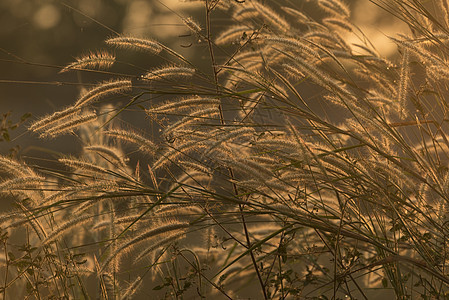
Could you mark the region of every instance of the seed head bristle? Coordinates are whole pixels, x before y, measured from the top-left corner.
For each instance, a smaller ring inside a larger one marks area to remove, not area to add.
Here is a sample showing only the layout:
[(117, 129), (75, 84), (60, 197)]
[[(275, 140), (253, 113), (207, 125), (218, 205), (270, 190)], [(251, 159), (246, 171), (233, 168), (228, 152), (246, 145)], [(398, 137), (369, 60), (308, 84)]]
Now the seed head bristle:
[(61, 70), (60, 73), (75, 69), (95, 68), (102, 69), (106, 69), (112, 66), (115, 62), (115, 56), (105, 51), (98, 51), (96, 52), (92, 52), (84, 56), (76, 58), (76, 62), (74, 62), (68, 65)]
[(195, 74), (195, 69), (186, 67), (171, 66), (167, 66), (167, 67), (160, 68), (152, 70), (146, 74), (142, 75), (142, 79), (150, 81), (174, 78), (183, 77), (191, 77)]
[(340, 17), (349, 18), (350, 16), (350, 10), (347, 5), (343, 1), (337, 0), (318, 0), (318, 5), (326, 11), (337, 16), (342, 16)]
[(116, 138), (125, 141), (130, 142), (138, 146), (140, 150), (149, 153), (154, 153), (157, 149), (158, 147), (150, 140), (132, 131), (128, 130), (114, 129), (110, 129), (112, 130), (105, 131), (105, 134)]
[(170, 244), (170, 243), (178, 241), (184, 238), (186, 234), (185, 231), (184, 231), (178, 230), (180, 231), (175, 231), (172, 233), (167, 233), (165, 237), (156, 241), (155, 241), (148, 247), (137, 255), (135, 261), (139, 262), (142, 259), (150, 253), (161, 247), (163, 247)]
[(310, 18), (300, 11), (297, 10), (289, 7), (281, 7), (285, 12), (296, 18), (296, 22), (297, 21), (301, 22), (309, 20)]
[(84, 147), (84, 150), (96, 153), (112, 163), (119, 166), (124, 167), (126, 166), (126, 159), (118, 148), (114, 148), (109, 146), (101, 145), (94, 145), (90, 146)]
[(197, 149), (204, 148), (204, 145), (201, 144), (196, 141), (189, 141), (184, 143), (170, 148), (153, 164), (152, 169), (155, 170), (159, 169), (168, 164), (172, 163), (177, 160), (180, 156), (186, 155), (190, 152)]
[(51, 126), (55, 123), (63, 120), (67, 118), (71, 117), (78, 112), (78, 108), (72, 106), (64, 110), (56, 112), (51, 115), (49, 115), (33, 123), (28, 129), (34, 132), (36, 132), (42, 130), (48, 129), (47, 127)]
[(253, 5), (257, 11), (261, 16), (278, 30), (282, 31), (280, 32), (285, 32), (289, 30), (291, 26), (290, 25), (285, 19), (278, 14), (271, 8), (268, 6), (257, 1), (253, 1)]
[(45, 129), (41, 134), (42, 137), (56, 137), (56, 136), (71, 132), (82, 125), (93, 122), (97, 119), (97, 115), (94, 111), (90, 113), (85, 113), (81, 115), (73, 117), (66, 121)]
[(0, 170), (4, 171), (10, 174), (11, 175), (15, 175), (19, 177), (25, 176), (26, 177), (31, 176), (35, 176), (35, 173), (28, 167), (24, 164), (17, 161), (8, 157), (2, 156), (0, 154)]
[(183, 18), (182, 20), (185, 25), (193, 32), (198, 34), (199, 33), (203, 30), (202, 29), (200, 25), (194, 20), (193, 19), (192, 17), (187, 17), (189, 18)]
[(62, 224), (58, 227), (53, 230), (42, 243), (43, 245), (47, 245), (51, 242), (52, 242), (62, 235), (63, 233), (73, 229), (87, 222), (91, 221), (93, 217), (90, 215), (86, 215), (82, 216), (77, 216), (77, 217)]
[(196, 98), (191, 98), (183, 99), (176, 101), (168, 102), (168, 103), (153, 107), (147, 110), (147, 113), (150, 114), (158, 113), (162, 114), (189, 109), (193, 107), (209, 106), (214, 105), (218, 105), (222, 102), (218, 99), (194, 97)]
[(407, 95), (409, 87), (410, 66), (409, 65), (409, 53), (408, 49), (404, 48), (403, 51), (403, 55), (401, 65), (399, 84), (398, 85), (396, 94), (400, 109), (401, 109), (401, 117), (404, 117)]
[(40, 177), (32, 176), (34, 177), (20, 177), (7, 180), (6, 181), (0, 182), (0, 191), (3, 192), (9, 192), (12, 190), (38, 189), (42, 184), (44, 180), (44, 178)]
[(186, 228), (189, 227), (189, 223), (185, 222), (167, 222), (160, 224), (160, 226), (152, 228), (121, 244), (106, 260), (103, 265), (103, 270), (112, 262), (114, 258), (124, 251), (128, 251), (137, 244), (143, 241), (157, 237), (160, 241), (162, 237), (163, 238), (167, 238), (172, 234), (178, 232), (185, 232)]
[(134, 281), (130, 283), (123, 293), (121, 299), (128, 299), (134, 295), (140, 287), (142, 285), (143, 281), (141, 277), (139, 275)]
[(189, 125), (193, 123), (203, 122), (206, 120), (212, 120), (216, 116), (219, 114), (218, 106), (214, 105), (213, 107), (207, 106), (201, 109), (191, 113), (187, 116), (165, 128), (164, 133), (164, 135), (168, 135), (174, 132), (179, 129)]
[(305, 41), (303, 41), (293, 38), (287, 38), (276, 36), (265, 36), (264, 35), (263, 40), (272, 43), (274, 43), (286, 46), (291, 48), (291, 50), (295, 50), (301, 53), (305, 53), (318, 59), (320, 59), (320, 56), (317, 51), (316, 51), (309, 46), (305, 44)]
[(101, 174), (103, 175), (111, 173), (106, 169), (102, 167), (86, 161), (71, 157), (67, 157), (69, 158), (62, 158), (58, 159), (58, 161), (70, 167), (81, 170), (86, 171), (92, 172), (95, 174)]
[(322, 20), (323, 24), (333, 28), (347, 30), (345, 31), (351, 32), (353, 31), (353, 27), (351, 23), (346, 19), (338, 18), (325, 18)]
[(132, 86), (131, 80), (125, 79), (120, 79), (118, 80), (108, 81), (100, 84), (97, 86), (89, 90), (80, 97), (77, 101), (74, 106), (78, 108), (85, 106), (93, 102), (106, 95), (124, 92), (131, 90)]
[(238, 41), (245, 39), (248, 35), (248, 33), (252, 32), (254, 30), (247, 26), (241, 25), (235, 25), (237, 26), (233, 26), (226, 30), (220, 33), (215, 40), (216, 45), (226, 45), (226, 44)]
[(247, 5), (245, 5), (237, 8), (233, 15), (233, 18), (240, 22), (242, 22), (246, 20), (246, 19), (250, 19), (256, 17), (257, 15), (257, 11), (254, 7)]
[(150, 52), (150, 53), (157, 54), (161, 52), (163, 48), (160, 43), (154, 40), (132, 37), (121, 36), (119, 37), (111, 38), (105, 41), (108, 44), (127, 49), (133, 49)]

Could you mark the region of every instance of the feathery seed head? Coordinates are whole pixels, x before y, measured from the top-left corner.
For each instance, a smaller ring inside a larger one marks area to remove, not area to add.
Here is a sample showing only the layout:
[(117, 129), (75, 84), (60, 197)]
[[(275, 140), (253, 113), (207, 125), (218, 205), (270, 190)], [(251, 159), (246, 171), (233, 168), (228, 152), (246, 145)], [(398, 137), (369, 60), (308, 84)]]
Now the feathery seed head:
[(102, 69), (106, 69), (112, 66), (115, 62), (115, 56), (105, 51), (98, 51), (96, 52), (92, 52), (84, 56), (76, 58), (76, 62), (74, 62), (68, 65), (61, 70), (60, 73), (75, 69), (94, 68)]
[(215, 40), (216, 44), (219, 45), (225, 45), (230, 43), (235, 42), (241, 41), (250, 35), (247, 33), (253, 32), (254, 30), (244, 25), (235, 25), (237, 26), (232, 26), (228, 29), (220, 33)]
[(247, 20), (245, 19), (250, 19), (257, 16), (257, 11), (254, 7), (247, 5), (242, 5), (244, 6), (239, 6), (239, 7), (233, 14), (233, 18), (241, 22)]
[(154, 40), (133, 37), (119, 36), (120, 37), (111, 38), (105, 41), (109, 44), (118, 47), (128, 49), (134, 49), (149, 52), (155, 54), (157, 54), (161, 52), (163, 48), (160, 43)]
[(323, 24), (333, 28), (347, 30), (345, 31), (351, 32), (353, 31), (353, 27), (351, 23), (346, 19), (339, 18), (335, 18), (329, 17), (331, 18), (325, 18), (322, 20)]
[(213, 105), (218, 105), (222, 102), (219, 99), (209, 98), (193, 97), (195, 98), (191, 98), (181, 99), (177, 101), (168, 102), (168, 103), (153, 107), (147, 110), (147, 114), (152, 114), (156, 113), (160, 114), (164, 114), (176, 111), (180, 111), (193, 108), (192, 107), (210, 106)]
[(54, 241), (67, 231), (74, 229), (74, 228), (79, 226), (90, 221), (92, 221), (93, 217), (93, 216), (87, 214), (85, 215), (79, 216), (62, 224), (51, 232), (41, 244), (45, 246)]
[(105, 174), (109, 174), (110, 172), (106, 169), (102, 167), (96, 165), (92, 163), (75, 158), (67, 157), (69, 158), (62, 158), (58, 159), (58, 161), (70, 167), (81, 170), (85, 171), (92, 172), (95, 174), (100, 174), (104, 176)]
[(74, 116), (70, 119), (66, 120), (47, 128), (41, 133), (41, 137), (56, 137), (56, 136), (71, 132), (82, 125), (93, 122), (97, 119), (97, 114), (94, 112), (87, 112), (78, 116)]
[(156, 151), (158, 147), (150, 140), (132, 131), (128, 130), (114, 129), (110, 129), (112, 130), (105, 131), (105, 134), (124, 141), (132, 143), (138, 146), (140, 150), (148, 153), (152, 154)]
[(326, 11), (337, 16), (341, 16), (345, 18), (349, 18), (350, 16), (350, 11), (347, 5), (343, 1), (337, 0), (318, 0), (318, 5)]
[(261, 38), (265, 41), (282, 45), (289, 47), (293, 50), (296, 50), (301, 54), (305, 53), (310, 56), (320, 59), (320, 55), (313, 49), (309, 46), (305, 44), (305, 41), (300, 40), (293, 38), (288, 38), (276, 36), (266, 35)]
[(152, 242), (157, 242), (157, 240), (165, 239), (169, 238), (173, 234), (181, 232), (184, 234), (186, 230), (190, 225), (188, 222), (165, 222), (156, 227), (152, 228), (129, 240), (122, 243), (106, 260), (103, 265), (102, 269), (104, 270), (114, 259), (118, 255), (125, 251), (128, 251), (137, 244), (150, 239), (156, 239)]
[(192, 17), (187, 17), (189, 18), (183, 18), (182, 20), (185, 25), (193, 32), (198, 34), (199, 33), (203, 30), (202, 29), (200, 25), (194, 20), (193, 19)]
[(34, 176), (35, 174), (31, 169), (24, 164), (21, 163), (8, 157), (2, 156), (0, 154), (0, 170), (2, 170), (10, 174), (10, 175), (14, 175), (19, 177), (23, 176), (27, 177), (30, 176)]
[(280, 8), (285, 11), (287, 13), (296, 18), (296, 21), (302, 22), (307, 21), (311, 19), (302, 12), (292, 8), (284, 6)]
[(151, 71), (144, 75), (142, 75), (142, 79), (151, 81), (156, 80), (168, 79), (172, 78), (183, 77), (191, 77), (195, 74), (195, 69), (186, 67), (171, 66), (167, 66), (167, 67), (158, 68)]
[(54, 125), (57, 122), (59, 122), (73, 116), (74, 114), (78, 113), (79, 109), (76, 107), (72, 106), (65, 109), (66, 110), (56, 112), (51, 115), (49, 115), (33, 123), (28, 129), (34, 132), (36, 132), (42, 130), (48, 130), (50, 126)]
[(84, 148), (85, 151), (94, 152), (101, 156), (109, 162), (116, 165), (123, 167), (127, 166), (126, 165), (127, 158), (124, 157), (122, 152), (117, 148), (115, 148), (103, 145), (94, 145), (85, 147)]
[(291, 26), (290, 25), (285, 19), (278, 14), (271, 8), (268, 6), (257, 1), (253, 1), (253, 5), (259, 14), (268, 22), (282, 32), (285, 32), (289, 30)]
[(128, 79), (118, 79), (120, 80), (107, 81), (100, 84), (84, 93), (77, 101), (74, 106), (77, 108), (85, 106), (107, 95), (113, 94), (130, 91), (132, 87), (132, 82)]
[(0, 183), (0, 191), (3, 192), (9, 192), (13, 190), (20, 190), (39, 189), (43, 182), (44, 182), (44, 178), (36, 176), (32, 176), (34, 177), (20, 177), (11, 179), (1, 182)]

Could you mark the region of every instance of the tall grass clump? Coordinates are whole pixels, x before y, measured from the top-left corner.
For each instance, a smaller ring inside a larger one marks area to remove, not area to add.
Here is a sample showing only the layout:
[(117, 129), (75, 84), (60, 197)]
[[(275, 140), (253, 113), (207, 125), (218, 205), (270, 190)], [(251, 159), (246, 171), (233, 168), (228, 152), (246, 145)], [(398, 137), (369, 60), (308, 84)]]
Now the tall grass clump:
[[(300, 2), (205, 0), (203, 23), (180, 17), (187, 29), (193, 32), (207, 52), (207, 68), (198, 67), (179, 53), (153, 39), (116, 35), (105, 42), (117, 50), (114, 58), (103, 51), (80, 58), (62, 71), (94, 69), (120, 62), (121, 51), (137, 51), (170, 60), (169, 64), (150, 70), (132, 69), (85, 91), (73, 105), (35, 121), (29, 129), (48, 139), (67, 133), (76, 134), (85, 146), (80, 156), (59, 157), (60, 171), (31, 167), (24, 161), (0, 157), (1, 191), (17, 198), (15, 210), (0, 216), (2, 227), (2, 291), (4, 299), (20, 295), (32, 297), (129, 299), (137, 297), (198, 299), (202, 298), (303, 299), (444, 298), (449, 297), (449, 160), (447, 84), (448, 66), (449, 14), (445, 1), (434, 1), (441, 15), (414, 0), (378, 1), (379, 5), (408, 24), (411, 33), (390, 37), (398, 52), (392, 59), (382, 57), (351, 20), (351, 8), (341, 0), (312, 0)], [(116, 121), (120, 112), (133, 109), (135, 115), (149, 120), (160, 133), (152, 136), (150, 128), (135, 129)], [(213, 20), (215, 16), (227, 16), (225, 28)]]

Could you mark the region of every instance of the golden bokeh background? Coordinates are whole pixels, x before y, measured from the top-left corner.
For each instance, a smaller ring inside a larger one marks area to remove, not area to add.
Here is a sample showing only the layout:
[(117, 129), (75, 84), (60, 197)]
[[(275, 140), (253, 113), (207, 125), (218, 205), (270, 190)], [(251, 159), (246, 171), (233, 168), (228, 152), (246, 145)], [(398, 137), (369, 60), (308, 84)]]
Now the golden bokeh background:
[[(0, 113), (12, 112), (10, 119), (14, 122), (27, 112), (33, 113), (33, 120), (74, 102), (83, 84), (96, 82), (106, 79), (95, 74), (76, 72), (59, 74), (60, 69), (71, 62), (78, 56), (92, 50), (106, 48), (105, 39), (118, 33), (155, 38), (178, 51), (198, 65), (209, 63), (206, 49), (191, 36), (179, 17), (193, 16), (203, 24), (203, 8), (201, 2), (181, 2), (177, 0), (88, 0), (66, 1), (42, 0), (0, 0)], [(391, 56), (395, 54), (397, 48), (387, 37), (409, 32), (407, 26), (367, 0), (354, 0), (350, 2), (353, 11), (352, 20), (366, 35), (382, 56)], [(55, 141), (43, 141), (26, 131), (25, 125), (11, 133), (12, 142), (0, 142), (0, 154), (6, 154), (13, 146), (20, 145), (21, 154), (38, 157), (36, 146), (63, 152), (77, 152), (80, 146), (70, 137), (59, 138)], [(156, 57), (136, 56), (123, 58), (143, 68), (154, 66), (161, 63)], [(220, 30), (220, 23), (227, 24), (226, 15), (220, 15), (216, 17), (214, 29)], [(347, 36), (349, 44), (353, 37)]]

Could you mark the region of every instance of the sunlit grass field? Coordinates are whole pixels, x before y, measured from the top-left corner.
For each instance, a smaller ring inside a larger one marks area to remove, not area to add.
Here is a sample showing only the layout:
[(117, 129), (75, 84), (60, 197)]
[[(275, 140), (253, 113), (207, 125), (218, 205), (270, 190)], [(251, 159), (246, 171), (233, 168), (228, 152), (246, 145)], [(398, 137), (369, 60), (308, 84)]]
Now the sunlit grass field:
[[(0, 129), (27, 124), (29, 132), (46, 140), (56, 140), (63, 135), (73, 135), (84, 148), (78, 156), (66, 155), (54, 159), (60, 168), (38, 167), (18, 158), (0, 156), (0, 192), (16, 200), (13, 209), (0, 215), (0, 286), (3, 299), (379, 299), (445, 299), (449, 297), (449, 196), (448, 83), (449, 5), (442, 0), (423, 3), (415, 0), (374, 1), (393, 16), (409, 26), (410, 32), (388, 37), (398, 50), (391, 58), (381, 56), (374, 45), (351, 20), (351, 6), (340, 0), (276, 1), (204, 0), (202, 20), (176, 14), (199, 46), (206, 67), (197, 66), (181, 53), (150, 37), (121, 35), (107, 37), (105, 49), (93, 49), (61, 68), (61, 72), (96, 72), (110, 76), (110, 80), (88, 83), (73, 104), (28, 122), (29, 115), (16, 124), (4, 123)], [(165, 61), (159, 67), (147, 70), (124, 60), (130, 52)], [(120, 120), (123, 112), (147, 121), (148, 127), (136, 128)]]

